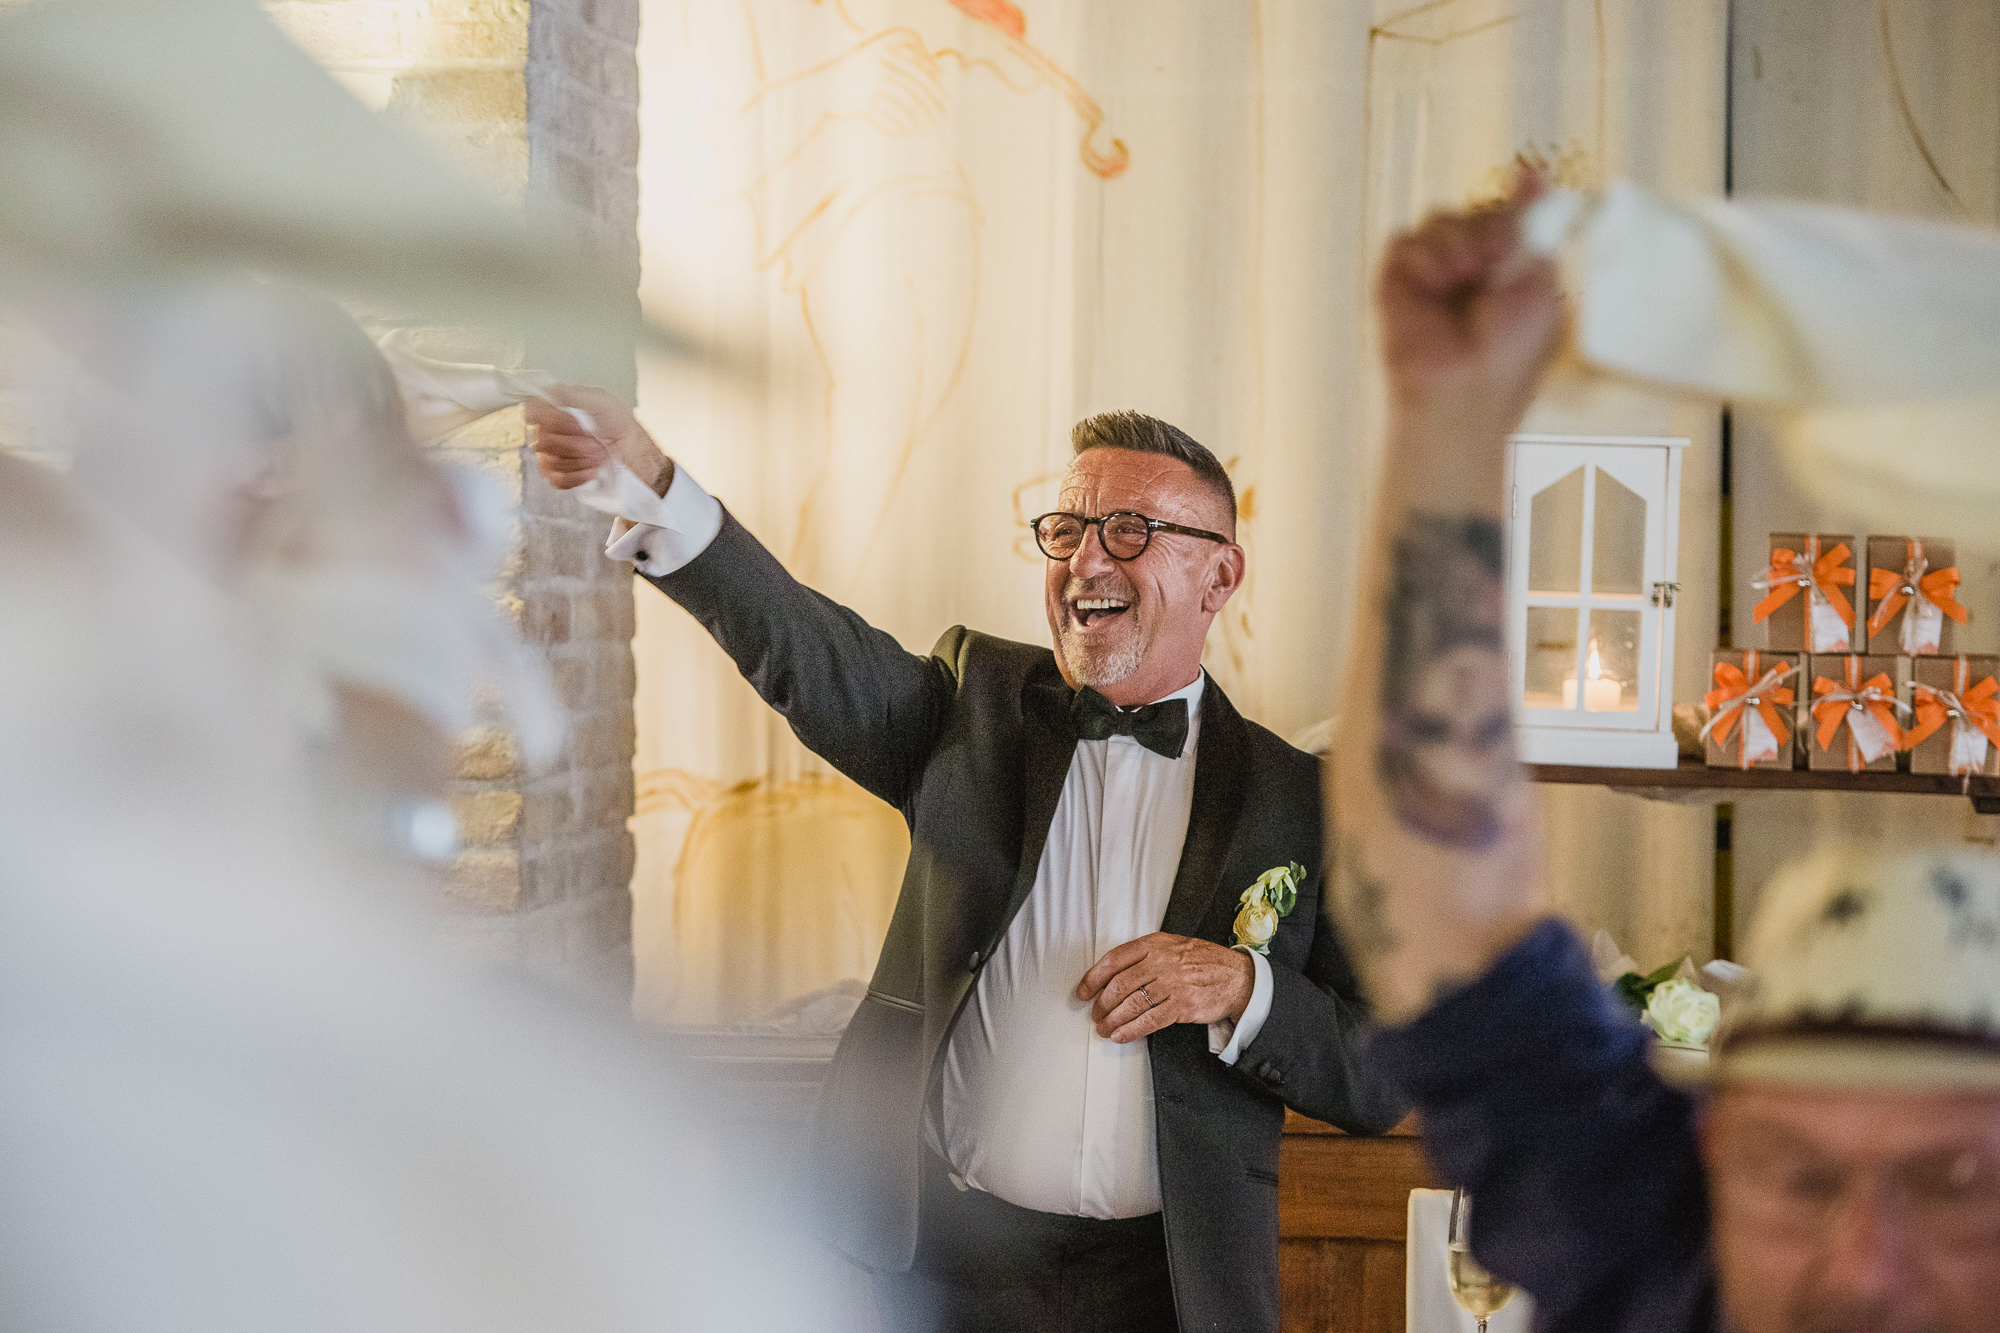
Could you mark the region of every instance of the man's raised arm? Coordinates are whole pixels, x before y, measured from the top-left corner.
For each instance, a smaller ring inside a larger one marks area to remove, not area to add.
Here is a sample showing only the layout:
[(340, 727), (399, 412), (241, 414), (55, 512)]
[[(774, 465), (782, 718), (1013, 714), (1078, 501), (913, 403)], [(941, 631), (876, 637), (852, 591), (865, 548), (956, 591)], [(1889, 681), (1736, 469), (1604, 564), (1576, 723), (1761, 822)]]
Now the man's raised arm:
[(929, 658), (908, 653), (893, 637), (792, 578), (775, 558), (660, 450), (624, 403), (598, 390), (561, 385), (524, 404), (540, 469), (556, 489), (579, 491), (590, 505), (619, 517), (606, 555), (626, 561), (706, 628), (764, 700), (785, 717), (802, 743), (882, 799), (901, 807), (912, 790), (939, 727), (953, 686), (951, 654), (966, 636), (962, 630), (948, 634)]
[(1481, 973), (1545, 913), (1539, 836), (1532, 795), (1514, 755), (1504, 615), (1505, 448), (1549, 360), (1562, 317), (1553, 266), (1520, 251), (1516, 222), (1526, 196), (1471, 214), (1438, 215), (1389, 244), (1375, 293), (1390, 395), (1390, 428), (1356, 642), (1342, 696), (1342, 735), (1329, 763), (1330, 901), (1380, 1021), (1402, 1024)]

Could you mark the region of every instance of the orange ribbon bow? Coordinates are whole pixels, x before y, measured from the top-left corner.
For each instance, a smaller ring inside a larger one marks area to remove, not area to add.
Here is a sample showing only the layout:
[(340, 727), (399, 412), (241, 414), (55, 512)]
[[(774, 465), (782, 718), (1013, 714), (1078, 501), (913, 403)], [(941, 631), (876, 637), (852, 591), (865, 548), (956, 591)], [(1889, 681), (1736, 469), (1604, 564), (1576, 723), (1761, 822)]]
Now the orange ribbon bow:
[[(1718, 687), (1703, 696), (1712, 716), (1700, 734), (1705, 740), (1713, 731), (1717, 745), (1725, 747), (1740, 711), (1752, 707), (1781, 746), (1790, 741), (1790, 732), (1778, 708), (1790, 708), (1795, 698), (1792, 690), (1781, 684), (1796, 668), (1782, 663), (1752, 679), (1759, 665), (1759, 654), (1753, 650), (1745, 652), (1745, 664), (1742, 669), (1729, 662), (1716, 662), (1713, 675)], [(1749, 753), (1746, 734), (1739, 745), (1739, 767), (1749, 769), (1754, 762)]]
[[(1805, 588), (1812, 588), (1831, 605), (1851, 632), (1854, 624), (1853, 608), (1839, 588), (1856, 583), (1855, 570), (1843, 567), (1852, 551), (1844, 542), (1824, 554), (1819, 553), (1819, 537), (1809, 534), (1804, 555), (1782, 547), (1772, 552), (1772, 567), (1753, 583), (1753, 587), (1768, 590), (1768, 595), (1753, 609), (1753, 622), (1762, 623), (1777, 609)], [(1807, 643), (1811, 646), (1811, 624), (1808, 616)]]
[(1939, 730), (1949, 720), (1953, 725), (1952, 747), (1956, 749), (1958, 730), (1968, 725), (1978, 728), (1994, 746), (2000, 746), (2000, 696), (2000, 682), (1990, 676), (1969, 687), (1969, 662), (1962, 656), (1955, 660), (1953, 689), (1947, 690), (1921, 684), (1913, 684), (1915, 700), (1915, 723), (1905, 737), (1904, 748), (1910, 749)]
[(1895, 715), (1896, 708), (1907, 708), (1896, 698), (1894, 685), (1888, 674), (1879, 672), (1864, 683), (1859, 681), (1859, 659), (1851, 657), (1845, 661), (1845, 684), (1816, 676), (1812, 689), (1818, 698), (1811, 708), (1817, 723), (1817, 739), (1821, 751), (1829, 749), (1843, 722), (1848, 722), (1848, 771), (1859, 772), (1869, 760), (1862, 751), (1851, 724), (1855, 716), (1864, 714), (1882, 726), (1892, 751), (1902, 745), (1902, 731)]
[(1882, 632), (1910, 598), (1919, 596), (1937, 605), (1941, 611), (1961, 624), (1968, 623), (1967, 609), (1955, 601), (1955, 591), (1961, 579), (1960, 571), (1953, 566), (1926, 573), (1929, 560), (1919, 539), (1909, 538), (1906, 567), (1900, 574), (1890, 569), (1871, 569), (1869, 596), (1877, 605), (1867, 624), (1868, 635), (1871, 639)]

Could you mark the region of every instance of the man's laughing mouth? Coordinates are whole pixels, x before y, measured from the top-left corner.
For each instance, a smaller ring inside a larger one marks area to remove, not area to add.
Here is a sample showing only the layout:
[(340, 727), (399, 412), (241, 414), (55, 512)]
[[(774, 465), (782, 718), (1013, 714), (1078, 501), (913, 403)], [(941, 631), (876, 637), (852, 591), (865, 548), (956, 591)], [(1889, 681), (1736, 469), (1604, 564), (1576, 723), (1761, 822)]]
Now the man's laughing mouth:
[(1073, 624), (1080, 629), (1087, 631), (1107, 624), (1121, 616), (1131, 608), (1131, 602), (1124, 597), (1078, 597), (1069, 602), (1069, 612)]

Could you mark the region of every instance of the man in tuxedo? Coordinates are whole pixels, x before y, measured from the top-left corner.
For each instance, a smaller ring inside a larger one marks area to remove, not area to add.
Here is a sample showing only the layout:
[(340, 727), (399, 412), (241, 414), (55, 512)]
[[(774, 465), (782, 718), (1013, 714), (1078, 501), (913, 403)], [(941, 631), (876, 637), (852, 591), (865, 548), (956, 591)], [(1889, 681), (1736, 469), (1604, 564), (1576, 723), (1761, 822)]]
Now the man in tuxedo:
[[(1320, 911), (1323, 861), (1317, 761), (1242, 718), (1199, 665), (1208, 625), (1244, 579), (1232, 484), (1213, 454), (1173, 426), (1133, 412), (1106, 413), (1078, 424), (1058, 510), (1036, 521), (1054, 651), (952, 627), (924, 657), (797, 581), (607, 394), (565, 388), (527, 406), (543, 474), (618, 518), (608, 547), (698, 619), (808, 747), (905, 815), (913, 849), (882, 956), (825, 1083), (812, 1154), (825, 1234), (872, 1270), (890, 1326), (914, 1330), (1278, 1330), (1277, 1164), (1285, 1104), (1354, 1132), (1381, 1133), (1404, 1114), (1396, 1092), (1363, 1071), (1358, 1052), (1367, 1014), (1340, 940)], [(1238, 914), (1244, 890), (1296, 863), (1296, 901)]]

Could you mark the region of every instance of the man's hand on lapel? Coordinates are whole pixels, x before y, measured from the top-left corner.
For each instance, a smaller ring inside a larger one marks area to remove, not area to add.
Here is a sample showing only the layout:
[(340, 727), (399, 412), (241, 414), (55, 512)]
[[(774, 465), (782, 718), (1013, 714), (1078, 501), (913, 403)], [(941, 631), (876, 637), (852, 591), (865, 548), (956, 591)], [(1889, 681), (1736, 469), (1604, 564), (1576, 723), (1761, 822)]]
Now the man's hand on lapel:
[(1255, 965), (1248, 955), (1209, 941), (1155, 932), (1108, 951), (1088, 970), (1075, 991), (1079, 1000), (1094, 1000), (1091, 1011), (1097, 1034), (1127, 1044), (1174, 1023), (1210, 1023), (1241, 1018), (1254, 991)]

